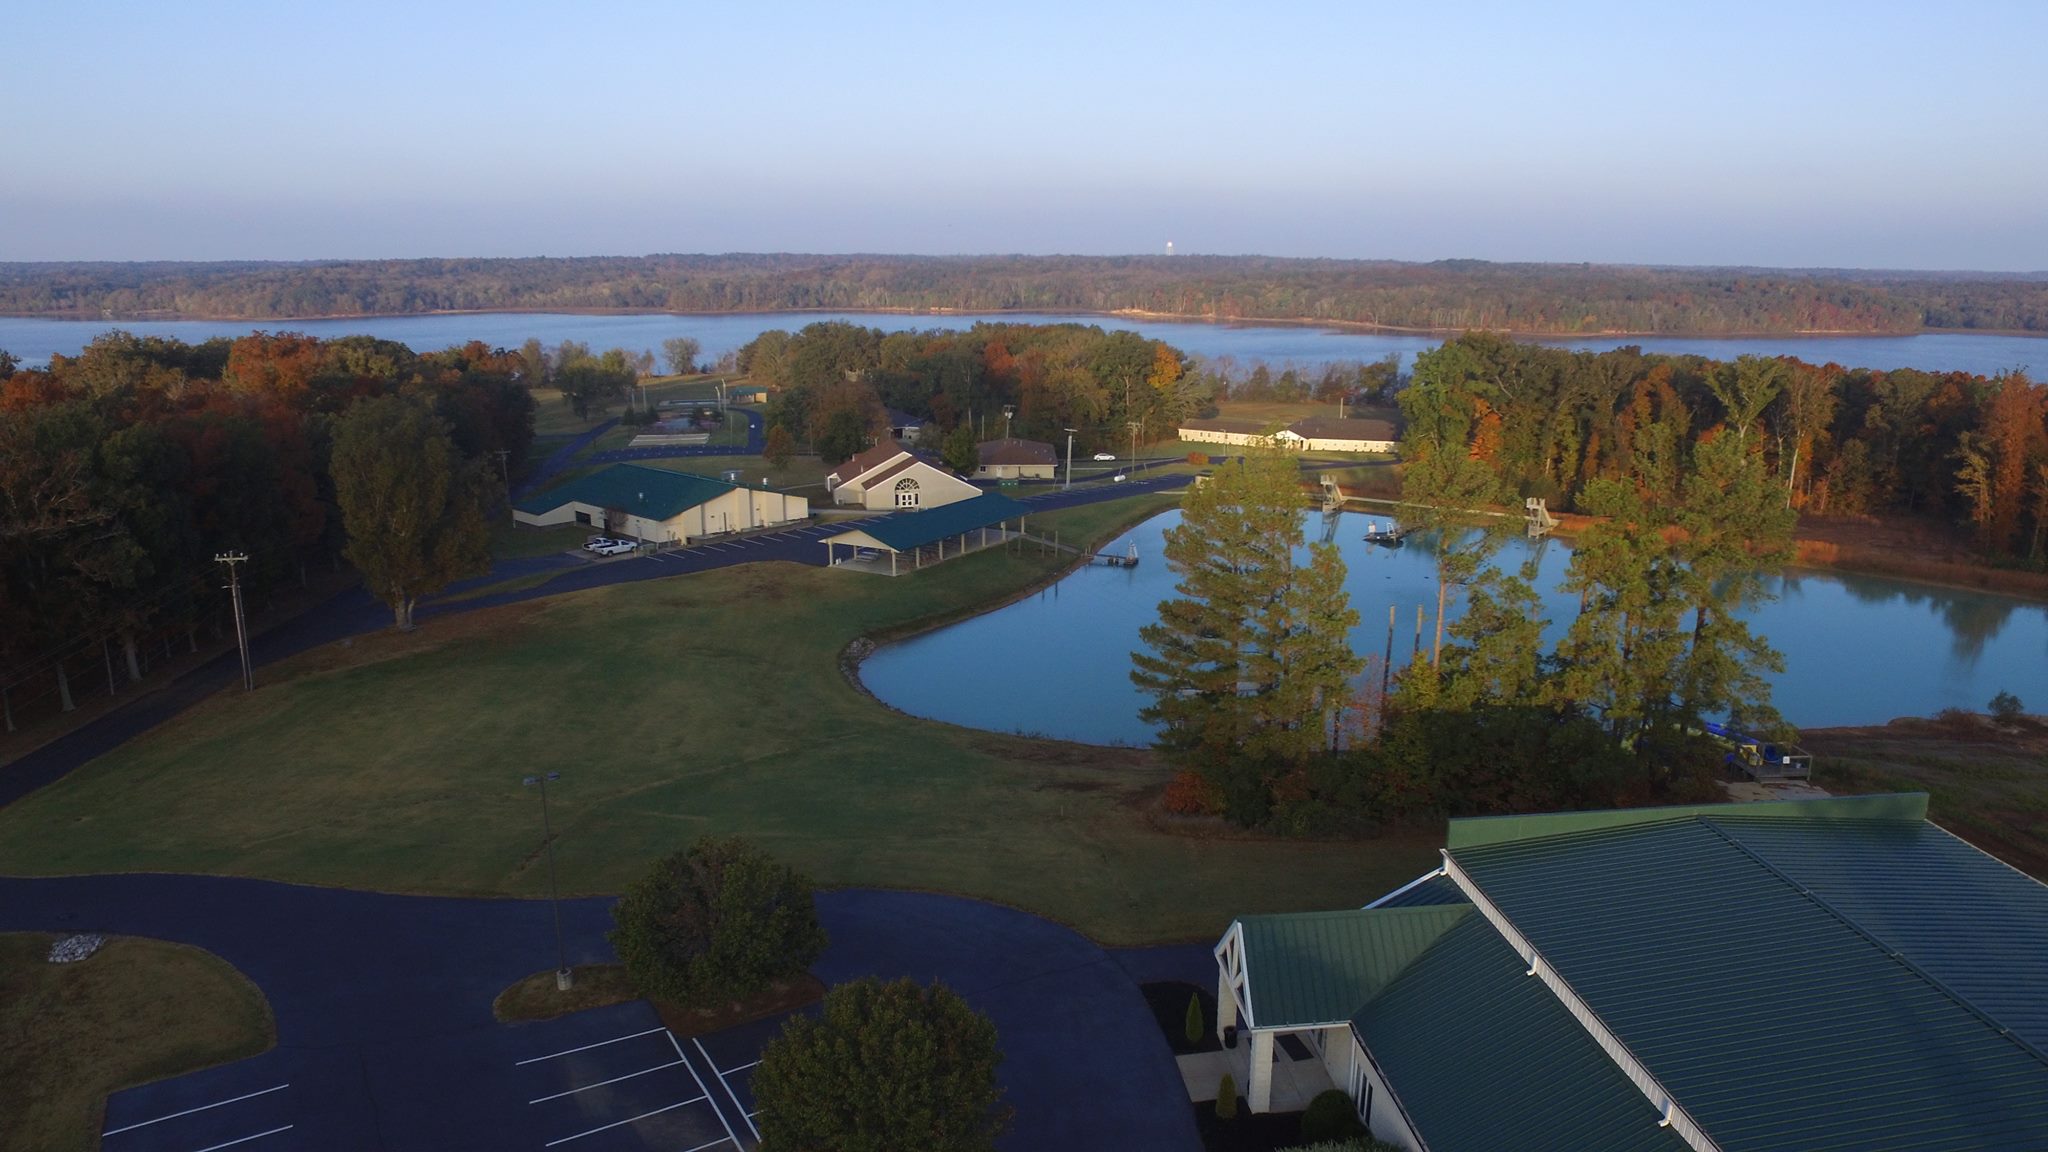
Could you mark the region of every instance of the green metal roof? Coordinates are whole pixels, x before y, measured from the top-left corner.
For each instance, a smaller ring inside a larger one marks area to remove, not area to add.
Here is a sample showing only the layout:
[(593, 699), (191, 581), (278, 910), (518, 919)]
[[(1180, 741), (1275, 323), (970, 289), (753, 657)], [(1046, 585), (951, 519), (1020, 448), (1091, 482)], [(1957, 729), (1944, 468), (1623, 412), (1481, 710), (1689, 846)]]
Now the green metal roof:
[(1659, 1113), (1543, 984), (1528, 977), (1517, 954), (1483, 917), (1472, 915), (1457, 922), (1352, 1019), (1353, 1027), (1430, 1152), (1677, 1152), (1688, 1147), (1671, 1129), (1658, 1127)]
[(1455, 904), (1469, 904), (1469, 899), (1457, 885), (1439, 870), (1428, 874), (1374, 901), (1367, 908), (1380, 909)]
[(1264, 1028), (1343, 1023), (1451, 926), (1473, 912), (1470, 903), (1451, 905), (1240, 917), (1237, 922), (1242, 931), (1251, 1026)]
[[(1586, 831), (1659, 823), (1678, 818), (1726, 813), (1735, 806), (1723, 803), (1451, 819), (1445, 845), (1451, 850)], [(1835, 819), (1923, 821), (1927, 814), (1927, 796), (1923, 793), (1887, 794), (1754, 802), (1739, 806), (1751, 818)]]
[[(1840, 812), (1815, 818), (1725, 807), (1642, 823), (1451, 849), (1449, 857), (1724, 1152), (2048, 1148), (2048, 1060), (1964, 999), (1899, 948), (1907, 944), (1934, 958), (1944, 926), (1969, 925), (1942, 960), (1951, 976), (1979, 970), (1970, 945), (2014, 947), (2002, 923), (2017, 912), (2033, 925), (2048, 897), (1990, 877), (2004, 865), (1913, 840), (1922, 867), (1937, 871), (1907, 891), (1884, 893), (1884, 883), (1914, 869), (1904, 859), (1858, 874), (1854, 858), (1822, 863), (1831, 846), (1874, 857), (1902, 843), (1879, 833)], [(1917, 905), (1929, 893), (1996, 897), (1987, 908), (1945, 905), (1938, 916)], [(1993, 972), (2040, 972), (2007, 955)], [(2013, 993), (2020, 1011), (2042, 983)]]
[(616, 464), (518, 501), (515, 508), (530, 513), (545, 513), (573, 501), (619, 511), (652, 520), (664, 521), (743, 486), (708, 477), (633, 464)]
[(2040, 1051), (2048, 1051), (2048, 888), (1928, 822), (1840, 821), (1820, 826), (1748, 818), (1739, 810), (1712, 818), (1714, 825), (1777, 871)]
[(898, 552), (908, 551), (984, 527), (1012, 519), (1020, 519), (1032, 510), (1030, 506), (997, 493), (986, 493), (980, 496), (922, 511), (897, 513), (880, 520), (862, 524), (858, 531)]

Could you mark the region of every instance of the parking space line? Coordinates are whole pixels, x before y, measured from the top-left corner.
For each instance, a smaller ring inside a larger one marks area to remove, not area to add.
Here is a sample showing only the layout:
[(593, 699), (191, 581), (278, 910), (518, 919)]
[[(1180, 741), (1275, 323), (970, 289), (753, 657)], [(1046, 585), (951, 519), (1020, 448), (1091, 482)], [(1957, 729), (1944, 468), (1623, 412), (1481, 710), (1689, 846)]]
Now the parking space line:
[(604, 1131), (628, 1124), (709, 1099), (701, 1096), (693, 1099), (665, 1106), (642, 1114), (548, 1142), (544, 1147), (552, 1147)]
[(731, 1142), (731, 1138), (727, 1137), (722, 1137), (692, 1149), (687, 1150), (687, 1152), (702, 1152), (707, 1149)]
[[(708, 1088), (701, 1079), (693, 1065), (689, 1063), (673, 1032), (669, 1032), (669, 1038), (676, 1051), (679, 1058), (683, 1060), (686, 1066), (708, 1100), (709, 1095)], [(723, 1110), (718, 1107), (715, 1102), (711, 1102), (714, 1113), (720, 1121), (721, 1127), (727, 1131), (728, 1137), (736, 1149), (742, 1147), (733, 1131), (723, 1115)], [(715, 1072), (715, 1063), (713, 1067)]]
[(546, 1055), (516, 1062), (515, 1067), (522, 1066), (592, 1049), (665, 1031), (662, 1026), (651, 1029)]
[(153, 1119), (102, 1132), (102, 1138), (172, 1119), (219, 1107), (264, 1095), (290, 1087), (288, 1083), (214, 1103), (188, 1109)]
[(711, 1057), (698, 1038), (693, 1037), (693, 1044), (704, 1058), (737, 1110), (741, 1113), (743, 1120), (751, 1130), (756, 1140), (760, 1140), (760, 1133), (730, 1085), (725, 1079), (725, 1075)]
[(288, 1125), (236, 1139), (197, 1150), (199, 1152), (212, 1152), (248, 1142), (253, 1140), (291, 1130), (293, 1125)]
[(610, 1079), (530, 1100), (529, 1104), (536, 1104), (571, 1095), (587, 1090), (612, 1084), (679, 1065), (681, 1060), (655, 1066)]

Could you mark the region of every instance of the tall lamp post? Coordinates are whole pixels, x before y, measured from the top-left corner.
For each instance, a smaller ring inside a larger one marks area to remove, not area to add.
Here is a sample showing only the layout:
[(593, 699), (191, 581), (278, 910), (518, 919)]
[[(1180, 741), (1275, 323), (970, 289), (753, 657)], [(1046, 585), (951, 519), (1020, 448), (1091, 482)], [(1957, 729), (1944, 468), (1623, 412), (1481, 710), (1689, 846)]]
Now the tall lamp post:
[(1066, 468), (1065, 479), (1063, 490), (1071, 489), (1071, 474), (1073, 462), (1073, 450), (1074, 436), (1078, 430), (1066, 427), (1067, 439)]
[(559, 780), (560, 772), (549, 772), (543, 775), (524, 777), (523, 785), (529, 787), (538, 785), (542, 802), (544, 845), (548, 863), (550, 892), (558, 950), (558, 965), (556, 976), (558, 990), (567, 991), (573, 986), (573, 974), (566, 960), (566, 949), (562, 928), (550, 821), (547, 800), (547, 782)]
[(1138, 463), (1136, 455), (1138, 435), (1141, 427), (1141, 421), (1130, 421), (1128, 425), (1131, 435), (1131, 445), (1130, 464), (1131, 472), (1135, 473)]

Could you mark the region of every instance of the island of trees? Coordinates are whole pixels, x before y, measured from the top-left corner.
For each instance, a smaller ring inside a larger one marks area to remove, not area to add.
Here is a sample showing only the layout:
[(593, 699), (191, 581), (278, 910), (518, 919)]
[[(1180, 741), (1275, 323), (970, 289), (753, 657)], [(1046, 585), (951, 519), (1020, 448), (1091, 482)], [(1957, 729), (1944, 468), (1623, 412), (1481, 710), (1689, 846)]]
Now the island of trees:
[(720, 312), (871, 310), (1138, 312), (1219, 320), (1292, 320), (1443, 331), (1482, 329), (1534, 334), (1751, 334), (1805, 332), (1901, 333), (1929, 329), (2048, 331), (2048, 276), (1497, 263), (1461, 259), (1431, 263), (1229, 257), (657, 255), (641, 257), (338, 261), (295, 263), (0, 263), (0, 314), (102, 317), (277, 319), (490, 310), (578, 310)]

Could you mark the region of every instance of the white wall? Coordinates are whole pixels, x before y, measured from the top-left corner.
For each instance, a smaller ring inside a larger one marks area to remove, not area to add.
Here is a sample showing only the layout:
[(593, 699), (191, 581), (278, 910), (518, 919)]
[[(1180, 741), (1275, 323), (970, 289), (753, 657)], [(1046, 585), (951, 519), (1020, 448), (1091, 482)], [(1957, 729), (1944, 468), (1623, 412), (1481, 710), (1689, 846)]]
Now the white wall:
[(1248, 433), (1226, 432), (1186, 428), (1179, 428), (1176, 433), (1179, 439), (1186, 442), (1200, 442), (1244, 446), (1265, 446), (1273, 443), (1272, 437)]
[(1415, 1152), (1420, 1152), (1422, 1144), (1408, 1124), (1397, 1103), (1356, 1037), (1352, 1035), (1348, 1044), (1332, 1044), (1331, 1049), (1347, 1051), (1350, 1059), (1341, 1077), (1333, 1075), (1333, 1081), (1343, 1086), (1348, 1095), (1352, 1096), (1356, 1113), (1362, 1089), (1369, 1085), (1371, 1096), (1371, 1111), (1367, 1126), (1375, 1138)]

